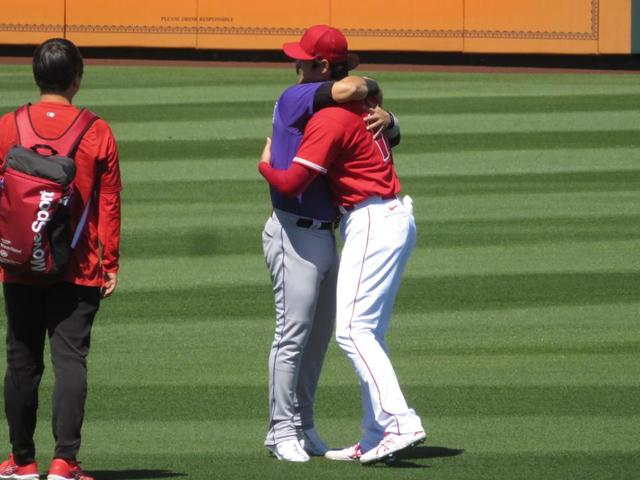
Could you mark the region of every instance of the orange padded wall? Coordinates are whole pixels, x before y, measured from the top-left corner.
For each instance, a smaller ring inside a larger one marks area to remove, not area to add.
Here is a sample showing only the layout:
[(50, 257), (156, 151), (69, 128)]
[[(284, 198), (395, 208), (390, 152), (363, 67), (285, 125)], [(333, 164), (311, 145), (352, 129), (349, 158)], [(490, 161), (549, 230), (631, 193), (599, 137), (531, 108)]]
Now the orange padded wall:
[(98, 9), (95, 1), (79, 0), (66, 0), (67, 8), (67, 35), (69, 39), (82, 46), (131, 46), (196, 48), (196, 17), (198, 0), (111, 0), (104, 2), (102, 8)]
[(24, 0), (12, 1), (3, 1), (0, 5), (0, 44), (38, 44), (49, 38), (56, 37), (64, 37), (65, 11), (65, 0)]
[(625, 54), (631, 51), (631, 0), (368, 0), (363, 4), (338, 0), (232, 0), (111, 0), (104, 2), (81, 0), (6, 0), (0, 9), (0, 44), (35, 44), (54, 36), (65, 36), (81, 46), (125, 46), (218, 49), (279, 49), (283, 42), (296, 40), (310, 24), (328, 23), (344, 30), (353, 50), (423, 51), (509, 53), (572, 53), (583, 54), (616, 53)]
[(420, 51), (461, 51), (463, 47), (463, 22), (464, 0), (429, 1), (419, 0), (367, 0), (365, 9), (359, 2), (347, 2), (340, 0), (331, 0), (331, 13), (332, 25), (342, 30), (348, 38), (350, 47), (357, 50), (397, 50)]
[(319, 23), (331, 23), (329, 0), (314, 1), (310, 2), (290, 0), (239, 1), (200, 0), (198, 15), (198, 48), (221, 49), (280, 49), (284, 42), (298, 39), (308, 26)]

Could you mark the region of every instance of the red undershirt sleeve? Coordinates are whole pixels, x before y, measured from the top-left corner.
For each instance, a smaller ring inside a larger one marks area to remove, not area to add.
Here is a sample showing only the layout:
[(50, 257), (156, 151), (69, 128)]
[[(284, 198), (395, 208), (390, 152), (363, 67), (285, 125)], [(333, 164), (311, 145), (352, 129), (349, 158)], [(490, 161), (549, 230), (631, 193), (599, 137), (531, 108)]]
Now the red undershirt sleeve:
[(260, 162), (259, 167), (259, 171), (268, 182), (272, 186), (281, 193), (288, 197), (295, 197), (304, 192), (318, 174), (318, 172), (296, 163), (292, 163), (288, 170), (281, 170), (275, 169), (265, 162)]

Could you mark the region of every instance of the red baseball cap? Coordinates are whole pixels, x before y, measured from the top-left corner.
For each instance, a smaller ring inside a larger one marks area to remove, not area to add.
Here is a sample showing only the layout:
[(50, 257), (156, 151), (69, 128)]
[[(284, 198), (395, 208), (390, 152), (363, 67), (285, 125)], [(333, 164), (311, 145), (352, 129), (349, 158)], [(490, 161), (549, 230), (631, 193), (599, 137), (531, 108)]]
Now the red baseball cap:
[(357, 55), (348, 53), (348, 46), (346, 38), (339, 30), (327, 25), (314, 25), (306, 30), (299, 42), (284, 43), (283, 47), (284, 53), (291, 58), (299, 60), (316, 60), (327, 59), (330, 63), (339, 62), (347, 62), (350, 70), (354, 68), (360, 63)]

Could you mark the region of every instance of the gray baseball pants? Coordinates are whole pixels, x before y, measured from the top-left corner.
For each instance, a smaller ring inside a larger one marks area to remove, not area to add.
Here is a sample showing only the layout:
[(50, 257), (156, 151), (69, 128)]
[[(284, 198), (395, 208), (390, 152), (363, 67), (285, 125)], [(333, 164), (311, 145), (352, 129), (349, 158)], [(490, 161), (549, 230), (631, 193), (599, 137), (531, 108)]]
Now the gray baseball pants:
[(295, 222), (301, 217), (281, 210), (276, 210), (266, 222), (263, 233), (263, 247), (265, 260), (271, 275), (275, 299), (276, 327), (269, 358), (269, 428), (264, 444), (268, 446), (297, 437), (300, 431), (314, 426), (314, 405), (315, 393), (326, 350), (332, 335), (335, 319), (337, 274), (339, 263), (333, 231), (299, 227)]

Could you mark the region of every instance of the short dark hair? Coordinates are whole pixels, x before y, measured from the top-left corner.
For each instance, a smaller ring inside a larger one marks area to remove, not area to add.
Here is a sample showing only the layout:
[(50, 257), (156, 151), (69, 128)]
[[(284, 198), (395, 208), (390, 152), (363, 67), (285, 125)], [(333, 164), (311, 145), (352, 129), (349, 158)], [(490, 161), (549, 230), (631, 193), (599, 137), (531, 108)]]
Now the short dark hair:
[(348, 65), (346, 61), (341, 63), (330, 63), (330, 69), (331, 73), (330, 78), (333, 80), (340, 80), (348, 75), (349, 70), (348, 69)]
[[(348, 75), (348, 62), (342, 62), (340, 63), (329, 63), (330, 75), (330, 80), (340, 80)], [(313, 62), (313, 68), (318, 69), (323, 67), (322, 60), (315, 59)]]
[(46, 41), (36, 48), (33, 57), (33, 72), (35, 81), (42, 93), (61, 93), (67, 90), (71, 85), (76, 76), (81, 78), (83, 74), (83, 60), (79, 51), (75, 44), (68, 40), (59, 38), (54, 38)]

